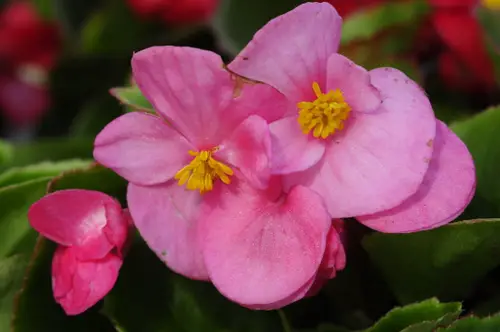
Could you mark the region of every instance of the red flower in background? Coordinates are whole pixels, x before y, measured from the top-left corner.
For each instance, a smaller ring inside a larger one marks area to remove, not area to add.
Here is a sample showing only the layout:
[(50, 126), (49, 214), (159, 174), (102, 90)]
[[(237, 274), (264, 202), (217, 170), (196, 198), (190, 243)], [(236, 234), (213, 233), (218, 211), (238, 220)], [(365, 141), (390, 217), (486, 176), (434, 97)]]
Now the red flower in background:
[[(417, 56), (438, 51), (438, 68), (439, 74), (445, 83), (451, 88), (468, 91), (483, 90), (491, 90), (495, 88), (495, 81), (493, 65), (486, 48), (484, 34), (475, 14), (474, 10), (479, 1), (475, 0), (428, 0), (433, 9), (431, 14), (422, 24), (414, 42), (414, 50)], [(387, 0), (327, 0), (337, 8), (341, 16), (346, 17), (359, 10), (364, 9), (388, 2)]]
[(199, 22), (210, 18), (213, 14), (218, 4), (218, 0), (127, 0), (133, 11), (143, 18), (148, 19), (161, 19), (169, 23), (176, 24)]
[(47, 73), (54, 65), (61, 48), (61, 39), (57, 27), (53, 24), (42, 20), (31, 5), (27, 2), (21, 1), (14, 1), (7, 5), (0, 13), (0, 108), (6, 118), (13, 123), (19, 125), (29, 124), (35, 122), (45, 113), (50, 103), (46, 82)]

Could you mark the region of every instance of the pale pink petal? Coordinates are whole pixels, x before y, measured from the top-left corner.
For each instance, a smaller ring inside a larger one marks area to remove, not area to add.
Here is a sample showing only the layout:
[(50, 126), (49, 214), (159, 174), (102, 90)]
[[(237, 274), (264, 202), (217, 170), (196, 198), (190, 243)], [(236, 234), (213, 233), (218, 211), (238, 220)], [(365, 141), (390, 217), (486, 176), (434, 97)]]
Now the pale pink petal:
[(346, 101), (354, 112), (371, 112), (377, 110), (380, 106), (382, 102), (381, 96), (378, 90), (371, 84), (369, 72), (362, 67), (357, 65), (353, 62), (340, 54), (333, 54), (328, 59), (327, 82), (327, 91), (331, 90), (340, 89), (342, 92)]
[(257, 188), (263, 189), (267, 187), (271, 172), (270, 158), (271, 156), (271, 140), (268, 123), (262, 118), (254, 115), (249, 117), (239, 126), (235, 130), (229, 138), (221, 144), (221, 150), (216, 153), (215, 157), (220, 158), (230, 164), (237, 167), (249, 182)]
[(175, 176), (176, 172), (186, 165), (192, 158), (187, 152), (194, 147), (187, 140), (160, 118), (152, 115), (138, 112), (133, 112), (121, 116), (110, 123), (97, 135), (94, 145), (94, 158), (101, 164), (111, 169), (129, 181), (137, 184), (148, 185), (162, 183), (167, 181)]
[(337, 51), (341, 34), (341, 28), (342, 20), (334, 8), (326, 3), (306, 3), (283, 15), (272, 20), (256, 33), (253, 39), (228, 67), (233, 71), (240, 75), (269, 84), (276, 88), (294, 102), (310, 100), (313, 95), (312, 86), (314, 80), (322, 86), (326, 83), (326, 69), (328, 57)]
[(254, 310), (274, 310), (282, 308), (288, 305), (300, 300), (308, 295), (311, 288), (314, 284), (316, 279), (313, 277), (305, 283), (302, 287), (291, 295), (283, 299), (273, 303), (268, 304), (254, 305), (242, 305), (245, 307)]
[(380, 68), (370, 72), (372, 84), (382, 93), (383, 105), (377, 111), (369, 113), (351, 113), (344, 130), (332, 137), (324, 156), (320, 162), (305, 172), (287, 175), (284, 181), (287, 188), (297, 184), (302, 184), (314, 190), (323, 197), (332, 218), (350, 217), (375, 213), (395, 207), (417, 191), (426, 173), (433, 150), (432, 145), (436, 128), (436, 122), (430, 103), (423, 90), (415, 83), (398, 70), (389, 68)]
[(286, 113), (297, 112), (297, 108), (295, 104), (291, 103), (282, 93), (268, 85), (264, 84), (253, 84), (246, 82), (240, 78), (233, 77), (234, 85), (233, 99), (228, 109), (229, 111), (224, 113), (222, 120), (224, 124), (233, 128), (250, 115), (257, 115), (263, 118), (269, 123), (277, 120), (283, 117)]
[(198, 191), (189, 191), (172, 181), (164, 185), (145, 187), (129, 184), (127, 196), (129, 210), (136, 227), (147, 244), (168, 267), (178, 273), (190, 278), (204, 280), (208, 279), (201, 252), (200, 246), (197, 239), (198, 235), (198, 219), (204, 215), (201, 206), (202, 197)]
[(32, 205), (28, 213), (28, 218), (31, 226), (43, 236), (57, 243), (67, 246), (78, 246), (82, 247), (80, 255), (96, 258), (103, 257), (113, 246), (103, 234), (103, 229), (107, 223), (107, 215), (108, 211), (117, 210), (121, 210), (120, 204), (115, 200), (109, 196), (103, 193), (95, 191), (75, 189), (69, 189), (55, 192), (44, 197)]
[(360, 222), (369, 227), (385, 233), (401, 233), (412, 232), (430, 229), (446, 224), (456, 218), (465, 208), (472, 198), (475, 190), (475, 170), (472, 158), (466, 146), (445, 124), (439, 121), (437, 127), (437, 131), (434, 143), (434, 152), (425, 178), (418, 191), (400, 205), (392, 209), (372, 215), (357, 217)]
[(325, 151), (325, 141), (314, 138), (302, 132), (295, 116), (290, 116), (274, 122), (270, 126), (272, 142), (272, 172), (275, 174), (285, 174), (305, 170), (315, 165), (322, 157)]
[(330, 224), (330, 220), (319, 196), (304, 187), (298, 186), (291, 191), (289, 195), (275, 200), (269, 200), (269, 192), (255, 190), (246, 184), (234, 182), (231, 187), (225, 186), (226, 191), (211, 202), (211, 212), (203, 222), (204, 256), (210, 279), (222, 294), (232, 300), (245, 306), (263, 307), (289, 298), (301, 290), (315, 274), (320, 264), (325, 248), (326, 238)]
[(231, 79), (230, 75), (223, 67), (223, 62), (219, 55), (212, 52), (186, 47), (162, 46), (164, 47), (152, 47), (134, 54), (132, 61), (133, 76), (142, 92), (153, 105), (156, 111), (165, 117), (191, 142), (199, 148), (215, 147), (220, 141), (222, 137), (233, 129), (222, 125), (221, 119), (232, 98), (235, 82)]
[(61, 260), (57, 265), (53, 264), (53, 285), (59, 285), (58, 279), (60, 274), (65, 275), (64, 271), (59, 270), (60, 266), (64, 269), (66, 264), (76, 267), (73, 274), (72, 279), (71, 289), (63, 295), (53, 286), (55, 299), (62, 307), (67, 315), (77, 315), (87, 310), (101, 300), (113, 287), (117, 279), (119, 270), (122, 264), (122, 259), (110, 253), (103, 258), (98, 260), (86, 261), (75, 261), (70, 252), (73, 248), (64, 248), (67, 250), (61, 251), (56, 251), (56, 255), (63, 255), (59, 258), (54, 257), (54, 261)]

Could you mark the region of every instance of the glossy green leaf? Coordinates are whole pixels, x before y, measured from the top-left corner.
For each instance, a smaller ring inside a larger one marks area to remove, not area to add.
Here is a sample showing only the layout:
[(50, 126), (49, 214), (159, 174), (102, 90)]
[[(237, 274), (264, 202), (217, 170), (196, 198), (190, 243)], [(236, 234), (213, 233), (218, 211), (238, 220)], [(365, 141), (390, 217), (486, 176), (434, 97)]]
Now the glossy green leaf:
[(436, 332), (496, 332), (500, 331), (500, 315), (489, 317), (484, 318), (472, 317), (466, 317), (457, 321), (450, 326), (449, 327), (437, 329)]
[(221, 42), (223, 47), (233, 54), (237, 54), (252, 38), (255, 33), (271, 19), (292, 9), (303, 2), (302, 0), (275, 0), (271, 1), (265, 0), (255, 0), (251, 1), (243, 0), (222, 0), (219, 6), (218, 12), (214, 18), (213, 23), (214, 28)]
[(500, 256), (497, 251), (500, 246), (500, 220), (476, 220), (466, 221), (450, 224), (437, 229), (410, 234), (391, 234), (375, 233), (364, 238), (363, 245), (373, 262), (377, 266), (397, 298), (403, 304), (412, 302), (435, 296), (443, 300), (458, 300), (468, 296), (479, 281), (491, 270), (500, 265)]
[(401, 2), (391, 2), (366, 10), (360, 11), (352, 15), (345, 20), (343, 25), (341, 43), (347, 43), (361, 39), (368, 39), (374, 36), (378, 33), (392, 27), (397, 27), (400, 25), (415, 25), (424, 17), (428, 14), (430, 8), (427, 1), (419, 0)]
[(92, 161), (88, 160), (78, 160), (71, 160), (56, 162), (44, 162), (28, 166), (11, 168), (0, 174), (0, 187), (12, 185), (41, 178), (53, 177), (60, 174), (62, 172), (75, 169), (80, 169), (89, 167)]
[(123, 332), (161, 332), (165, 331), (188, 332), (224, 332), (228, 331), (249, 332), (278, 332), (282, 330), (277, 312), (259, 311), (254, 311), (243, 308), (225, 299), (210, 283), (198, 281), (189, 280), (170, 271), (142, 241), (138, 240), (133, 246), (128, 254), (121, 271), (119, 279), (112, 292), (106, 297), (104, 311)]
[(497, 166), (500, 160), (500, 137), (498, 134), (498, 128), (500, 128), (500, 107), (494, 107), (465, 120), (454, 123), (451, 127), (454, 132), (464, 141), (472, 155), (476, 166), (477, 184), (475, 197), (472, 202), (466, 210), (468, 218), (486, 218), (497, 217), (500, 213), (500, 179)]
[(80, 315), (74, 316), (67, 316), (62, 309), (55, 301), (52, 294), (51, 275), (51, 263), (53, 254), (56, 246), (47, 240), (40, 238), (37, 244), (21, 289), (16, 298), (17, 302), (14, 308), (14, 318), (12, 321), (11, 332), (86, 332), (114, 332), (116, 331), (110, 322), (98, 312), (98, 305)]
[(385, 316), (378, 321), (374, 326), (366, 330), (366, 332), (398, 332), (402, 331), (409, 332), (432, 332), (434, 328), (442, 324), (446, 325), (459, 316), (461, 312), (461, 304), (456, 302), (454, 303), (439, 303), (438, 299), (433, 298), (422, 302), (408, 305), (404, 307), (399, 307), (392, 310)]
[(100, 191), (118, 199), (123, 203), (125, 202), (125, 198), (127, 183), (125, 180), (112, 171), (96, 164), (86, 169), (80, 170), (76, 170), (72, 172), (66, 172), (64, 175), (53, 179), (47, 189), (48, 192), (53, 192), (58, 190), (71, 189), (76, 188)]
[(24, 255), (16, 255), (11, 257), (0, 260), (0, 331), (9, 331), (15, 295), (21, 287), (28, 261), (28, 257)]
[(128, 107), (132, 111), (141, 111), (153, 113), (155, 112), (152, 105), (148, 101), (141, 92), (137, 86), (132, 86), (128, 87), (120, 87), (114, 88), (110, 90), (111, 94), (116, 98), (124, 105)]

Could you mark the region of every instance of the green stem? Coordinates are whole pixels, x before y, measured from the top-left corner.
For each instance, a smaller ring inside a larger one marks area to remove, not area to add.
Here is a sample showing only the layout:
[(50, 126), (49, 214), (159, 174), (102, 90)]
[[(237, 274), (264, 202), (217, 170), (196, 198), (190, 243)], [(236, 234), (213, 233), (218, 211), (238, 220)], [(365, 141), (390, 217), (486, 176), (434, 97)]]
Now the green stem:
[(284, 332), (293, 332), (291, 327), (288, 321), (284, 312), (280, 309), (281, 310), (277, 310), (280, 317)]

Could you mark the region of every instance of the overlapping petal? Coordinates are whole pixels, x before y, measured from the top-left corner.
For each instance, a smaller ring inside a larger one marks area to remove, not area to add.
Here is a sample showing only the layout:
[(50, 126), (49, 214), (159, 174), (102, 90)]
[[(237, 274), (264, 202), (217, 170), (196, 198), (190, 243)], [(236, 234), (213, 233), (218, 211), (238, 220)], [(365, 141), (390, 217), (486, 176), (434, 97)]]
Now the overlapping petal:
[(268, 124), (263, 118), (254, 115), (249, 117), (238, 126), (229, 138), (221, 144), (221, 150), (217, 153), (217, 157), (220, 157), (232, 165), (237, 167), (249, 182), (258, 189), (265, 189), (268, 185), (269, 180), (271, 173), (271, 137)]
[(381, 105), (382, 101), (380, 93), (371, 82), (370, 75), (368, 71), (340, 54), (334, 54), (329, 57), (327, 67), (327, 80), (326, 84), (327, 90), (333, 90), (340, 89), (346, 101), (353, 111), (358, 112), (371, 112), (377, 110)]
[(133, 112), (121, 116), (110, 123), (99, 133), (95, 140), (93, 156), (98, 162), (111, 169), (129, 181), (138, 184), (146, 185), (163, 183), (174, 177), (176, 173), (192, 159), (187, 152), (194, 148), (186, 139), (159, 117), (143, 113)]
[(78, 246), (84, 248), (79, 255), (80, 258), (101, 258), (110, 251), (113, 245), (103, 233), (107, 223), (107, 214), (111, 213), (115, 215), (121, 213), (121, 208), (119, 203), (112, 198), (101, 192), (76, 189), (72, 189), (57, 192), (47, 195), (37, 202), (33, 204), (28, 213), (28, 218), (31, 226), (41, 234), (51, 240), (59, 244), (66, 246)]
[(230, 133), (230, 128), (222, 125), (220, 121), (233, 96), (234, 83), (230, 78), (229, 74), (223, 67), (222, 59), (216, 53), (187, 47), (178, 47), (165, 46), (161, 47), (151, 47), (134, 54), (132, 61), (133, 76), (140, 89), (154, 107), (156, 111), (166, 118), (178, 130), (197, 147), (210, 145), (215, 146), (220, 142), (221, 138)]
[(341, 26), (342, 20), (334, 8), (326, 3), (306, 3), (283, 15), (272, 20), (257, 32), (252, 41), (248, 44), (228, 67), (239, 75), (270, 84), (284, 94), (294, 103), (305, 100), (309, 100), (313, 96), (311, 85), (314, 80), (324, 87), (326, 80), (326, 67), (328, 57), (337, 51), (341, 34)]
[(463, 142), (442, 122), (438, 122), (436, 137), (434, 141), (434, 151), (429, 168), (423, 182), (416, 193), (395, 208), (372, 215), (357, 217), (360, 222), (369, 227), (387, 233), (400, 233), (420, 231), (441, 226), (451, 221), (461, 213), (471, 200), (475, 190), (475, 170), (472, 158)]
[(129, 183), (127, 197), (130, 213), (138, 230), (148, 245), (157, 255), (163, 261), (173, 270), (178, 273), (191, 278), (204, 280), (208, 279), (198, 238), (198, 220), (203, 214), (201, 201), (202, 197), (199, 192), (187, 190), (172, 181), (166, 184), (155, 186), (140, 186)]
[(205, 261), (211, 280), (220, 292), (232, 300), (246, 306), (262, 308), (269, 308), (269, 304), (280, 303), (285, 299), (296, 299), (295, 295), (314, 277), (323, 256), (330, 220), (319, 196), (306, 188), (298, 186), (292, 190), (288, 196), (272, 200), (267, 192), (252, 190), (245, 182), (224, 191), (210, 206), (211, 212), (203, 222), (204, 245), (203, 250)]
[(432, 153), (432, 144), (435, 134), (436, 123), (432, 108), (423, 90), (415, 83), (398, 70), (389, 68), (381, 68), (370, 71), (371, 82), (381, 93), (383, 104), (377, 111), (369, 113), (352, 113), (343, 131), (333, 136), (322, 160), (315, 166), (304, 172), (287, 175), (285, 179), (286, 185), (303, 184), (319, 193), (324, 199), (332, 218), (341, 218), (374, 213), (392, 208), (400, 204), (407, 198), (418, 190), (427, 170)]
[(296, 116), (290, 116), (274, 122), (270, 126), (272, 142), (272, 172), (275, 174), (286, 174), (306, 170), (316, 164), (323, 156), (325, 152), (325, 142), (321, 141), (303, 133), (300, 128)]
[(55, 252), (52, 265), (53, 287), (54, 297), (68, 315), (78, 315), (94, 305), (99, 301), (111, 290), (117, 279), (119, 270), (122, 264), (122, 259), (112, 253), (108, 253), (103, 259), (88, 261), (79, 261), (74, 252), (74, 248), (69, 247), (59, 247)]

